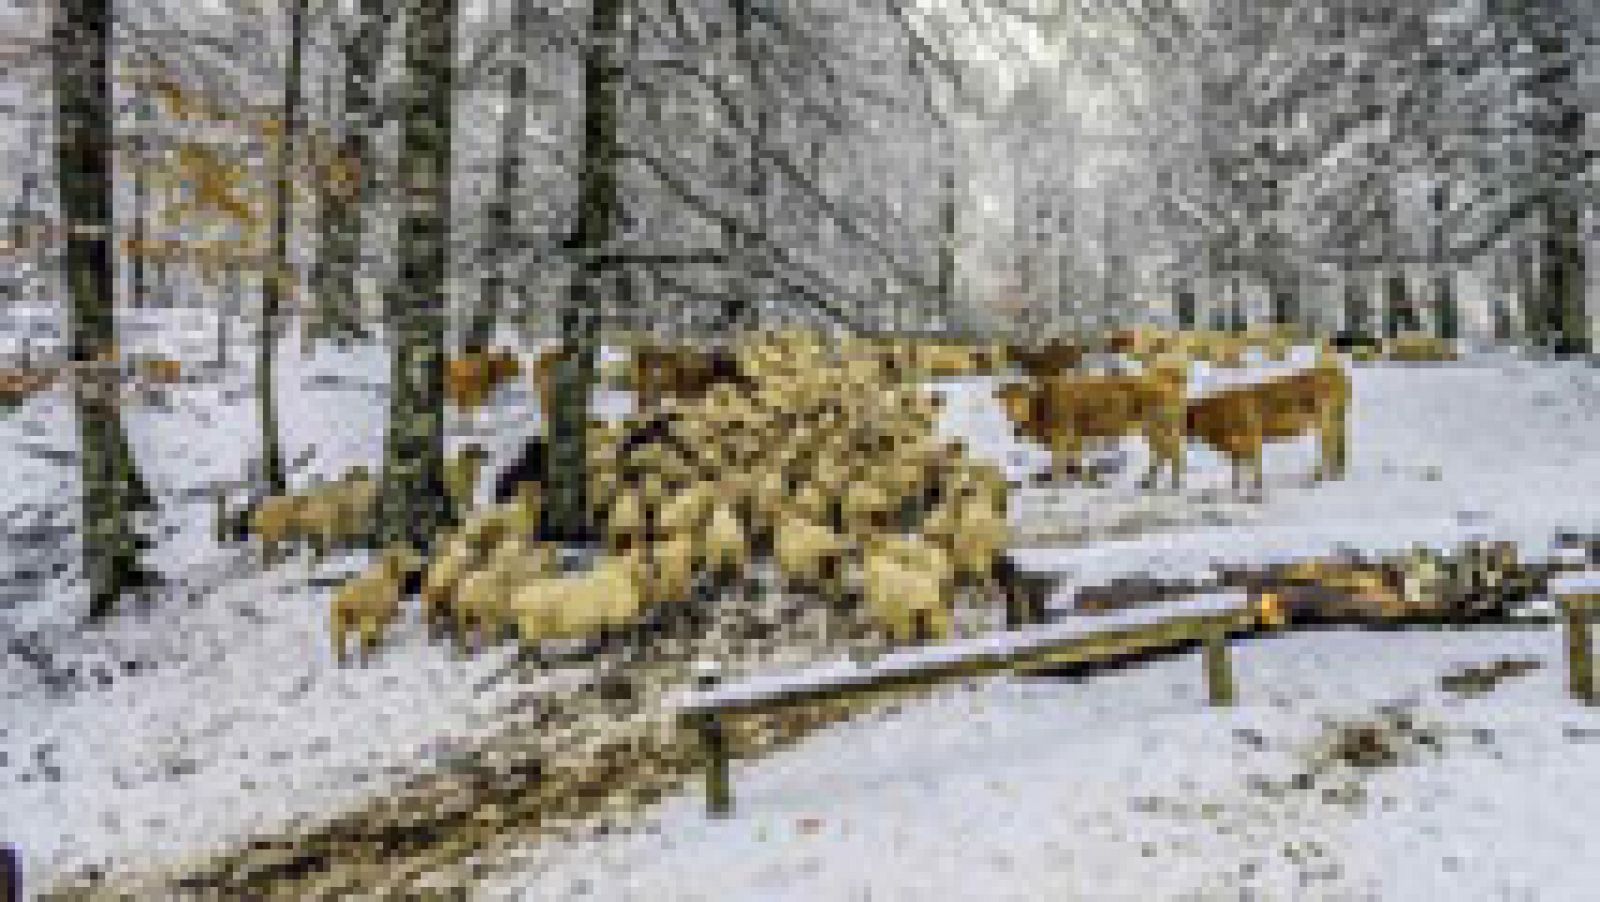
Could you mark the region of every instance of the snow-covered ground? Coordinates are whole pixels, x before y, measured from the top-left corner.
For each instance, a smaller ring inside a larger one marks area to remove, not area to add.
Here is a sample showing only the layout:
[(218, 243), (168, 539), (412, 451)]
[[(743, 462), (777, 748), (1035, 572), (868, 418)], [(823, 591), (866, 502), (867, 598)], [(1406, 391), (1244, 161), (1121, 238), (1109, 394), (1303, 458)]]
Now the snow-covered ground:
[[(891, 714), (836, 726), (794, 747), (733, 767), (734, 813), (727, 821), (706, 819), (698, 789), (660, 805), (633, 830), (596, 839), (543, 842), (483, 889), (482, 898), (649, 900), (834, 900), (1017, 899), (1171, 900), (1180, 899), (1587, 900), (1600, 880), (1600, 848), (1586, 800), (1600, 796), (1600, 712), (1566, 698), (1558, 631), (1323, 633), (1271, 637), (1235, 645), (1238, 706), (1207, 709), (1198, 656), (1177, 657), (1081, 681), (996, 679), (950, 688)], [(1398, 702), (1421, 729), (1438, 730), (1440, 752), (1402, 737), (1396, 742), (1409, 762), (1364, 773), (1345, 764), (1321, 773), (1309, 763), (1324, 722), (1376, 720), (1376, 708)], [(1438, 688), (1438, 678), (1464, 664), (1483, 665), (1502, 657), (1542, 659), (1544, 666), (1476, 698), (1455, 698)], [(1295, 774), (1312, 774), (1311, 785), (1276, 796), (1262, 786), (1293, 785)]]
[[(171, 858), (236, 843), (248, 832), (338, 810), (429, 764), (439, 752), (493, 728), (500, 697), (471, 687), (503, 661), (504, 652), (462, 662), (427, 644), (410, 621), (370, 669), (336, 667), (326, 639), (325, 604), (332, 578), (361, 562), (347, 558), (314, 570), (299, 560), (271, 572), (223, 581), (214, 593), (164, 599), (151, 612), (119, 617), (93, 635), (68, 629), (81, 605), (69, 575), (43, 573), (23, 594), (0, 599), (0, 625), (13, 633), (41, 626), (40, 640), (63, 666), (99, 661), (110, 682), (54, 696), (27, 663), (0, 657), (0, 837), (20, 846), (31, 883), (90, 862), (147, 869)], [(1544, 544), (1559, 527), (1592, 527), (1599, 470), (1582, 453), (1595, 445), (1595, 371), (1496, 358), (1463, 367), (1357, 368), (1350, 480), (1310, 489), (1292, 483), (1311, 463), (1304, 449), (1274, 450), (1269, 457), (1269, 501), (1260, 508), (1216, 502), (1203, 494), (1228, 478), (1215, 457), (1196, 447), (1189, 458), (1195, 489), (1142, 498), (1127, 485), (1144, 463), (1136, 449), (1118, 483), (1105, 490), (1022, 490), (1017, 529), (1039, 532), (1044, 519), (1098, 536), (1141, 516), (1145, 537), (1049, 552), (1079, 581), (1321, 551), (1336, 544), (1394, 546), (1480, 534)], [(206, 485), (239, 478), (259, 432), (247, 374), (234, 371), (222, 383), (179, 388), (169, 408), (132, 408), (125, 418), (140, 465), (163, 506), (164, 536), (152, 559), (164, 571), (210, 587), (239, 553), (211, 545)], [(284, 454), (291, 462), (315, 446), (310, 471), (332, 476), (350, 464), (378, 462), (386, 404), (387, 358), (376, 349), (324, 350), (303, 359), (291, 333), (279, 361)], [(68, 396), (59, 389), (34, 398), (0, 423), (8, 515), (35, 522), (33, 534), (6, 537), (7, 569), (38, 557), (70, 564), (74, 556), (76, 434)], [(1021, 472), (1046, 457), (1012, 440), (984, 379), (941, 388), (953, 396), (943, 428)], [(539, 417), (524, 377), (474, 417), (454, 417), (453, 445), (471, 437), (485, 442), (498, 469)], [(1159, 686), (1145, 702), (1079, 702), (1099, 712), (1184, 710), (1163, 735), (1172, 745), (1216, 715), (1191, 713)], [(1038, 693), (1052, 706), (1044, 723), (1067, 723), (1073, 703), (1048, 693), (1140, 682), (1121, 677), (1081, 687), (992, 687), (986, 694), (1024, 711)], [(1112, 732), (1059, 761), (1149, 762), (1164, 752)], [(1390, 637), (1300, 637), (1260, 646), (1262, 656), (1303, 641), (1333, 657), (1381, 654)], [(714, 869), (755, 840), (689, 825), (673, 842), (728, 844), (697, 853)], [(953, 809), (942, 817), (965, 825), (952, 835), (995, 834), (997, 853), (1028, 845), (1030, 810), (1016, 834)], [(849, 725), (808, 742), (830, 756), (876, 728)], [(916, 879), (960, 881), (933, 844)], [(607, 416), (627, 412), (627, 395), (601, 392), (596, 409)], [(972, 761), (1007, 760), (987, 742), (969, 749)], [(913, 771), (939, 784), (944, 764), (936, 757)], [(1060, 839), (1078, 861), (1098, 860), (1069, 843), (1075, 832)], [(760, 791), (760, 780), (740, 778), (740, 796)], [(184, 334), (206, 338), (205, 324), (183, 324)], [(1214, 375), (1199, 371), (1195, 388), (1216, 384)], [(862, 818), (888, 801), (861, 802)], [(1241, 679), (1251, 674), (1250, 652), (1241, 656)], [(241, 336), (234, 360), (250, 360)], [(1106, 780), (1104, 767), (1084, 780)]]
[[(39, 395), (0, 423), (0, 446), (19, 449), (0, 478), (13, 518), (48, 525), (46, 534), (5, 536), (6, 571), (38, 560), (67, 566), (3, 598), (0, 639), (32, 632), (57, 673), (71, 673), (76, 691), (57, 696), (34, 666), (9, 653), (0, 657), (0, 838), (21, 848), (31, 885), (84, 864), (143, 865), (159, 856), (223, 848), (255, 832), (353, 805), (493, 729), (507, 692), (475, 692), (474, 687), (506, 662), (509, 647), (464, 660), (427, 642), (414, 616), (396, 630), (386, 650), (370, 668), (339, 667), (330, 650), (326, 611), (332, 584), (364, 563), (363, 556), (341, 556), (315, 567), (304, 556), (266, 574), (249, 567), (245, 550), (218, 548), (211, 540), (210, 484), (239, 480), (260, 434), (249, 374), (231, 370), (222, 381), (179, 387), (165, 406), (129, 407), (123, 414), (134, 453), (161, 506), (159, 540), (149, 560), (182, 591), (89, 632), (75, 626), (84, 604), (76, 570), (76, 428), (69, 394), (59, 388)], [(278, 384), (284, 460), (311, 459), (301, 473), (333, 477), (357, 462), (376, 467), (381, 453), (389, 361), (381, 348), (323, 349), (303, 358), (292, 330), (281, 346)], [(508, 386), (474, 416), (453, 415), (452, 448), (472, 438), (488, 446), (493, 469), (505, 467), (540, 416), (525, 378)], [(131, 328), (125, 347), (149, 344), (187, 361), (210, 359), (210, 348), (184, 344), (201, 331), (182, 311), (163, 311), (173, 345)], [(618, 392), (599, 392), (595, 412), (609, 418), (629, 412), (630, 398)], [(251, 360), (242, 344), (233, 359)]]

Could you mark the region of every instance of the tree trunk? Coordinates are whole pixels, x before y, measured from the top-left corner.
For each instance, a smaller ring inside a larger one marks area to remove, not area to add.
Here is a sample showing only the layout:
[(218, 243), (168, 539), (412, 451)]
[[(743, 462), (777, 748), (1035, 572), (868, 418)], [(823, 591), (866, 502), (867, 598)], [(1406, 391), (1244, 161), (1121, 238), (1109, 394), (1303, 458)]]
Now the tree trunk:
[(588, 542), (592, 537), (586, 458), (589, 393), (593, 383), (597, 343), (597, 312), (606, 264), (593, 251), (611, 240), (615, 227), (617, 195), (619, 67), (616, 55), (625, 0), (593, 0), (583, 62), (585, 91), (583, 153), (578, 185), (579, 197), (578, 221), (571, 244), (580, 252), (579, 266), (570, 284), (568, 305), (560, 320), (565, 359), (555, 367), (552, 406), (549, 415), (551, 482), (545, 510), (546, 532), (557, 541)]
[(1581, 42), (1577, 47), (1562, 3), (1520, 3), (1524, 34), (1530, 33), (1535, 54), (1533, 92), (1540, 114), (1535, 139), (1539, 145), (1538, 168), (1546, 180), (1539, 196), (1545, 226), (1540, 256), (1542, 297), (1539, 342), (1560, 355), (1588, 354), (1592, 346), (1586, 303), (1587, 281), (1583, 226), (1582, 183), (1592, 151), (1587, 147), (1584, 99), (1592, 95), (1592, 87), (1585, 85), (1580, 67)]
[(384, 0), (361, 0), (359, 21), (354, 38), (345, 49), (345, 81), (342, 102), (345, 124), (336, 157), (348, 182), (340, 182), (346, 191), (332, 207), (325, 225), (323, 252), (325, 278), (316, 288), (325, 301), (325, 309), (342, 311), (331, 325), (334, 337), (363, 338), (361, 298), (355, 277), (360, 268), (360, 245), (364, 233), (363, 212), (374, 194), (373, 132), (379, 125), (375, 117), (375, 84), (387, 37), (386, 16), (394, 15)]
[(1545, 316), (1541, 324), (1541, 344), (1550, 347), (1557, 355), (1579, 355), (1589, 353), (1591, 345), (1586, 305), (1586, 281), (1581, 212), (1577, 204), (1569, 197), (1553, 197), (1547, 200), (1547, 227), (1541, 250), (1542, 286), (1546, 294), (1539, 306)]
[(146, 235), (146, 192), (145, 171), (147, 160), (144, 129), (149, 126), (145, 103), (142, 98), (136, 104), (138, 133), (130, 144), (132, 185), (131, 236), (129, 303), (135, 309), (143, 308), (147, 302), (147, 278), (145, 254)]
[(503, 123), (495, 196), (490, 208), (488, 241), (489, 263), (480, 298), (464, 334), (462, 345), (463, 353), (479, 353), (487, 349), (496, 323), (505, 305), (504, 293), (509, 270), (513, 265), (511, 250), (515, 243), (516, 230), (514, 226), (527, 123), (527, 108), (529, 13), (530, 0), (514, 0), (513, 31), (517, 39), (507, 85), (508, 107)]
[(256, 372), (259, 415), (262, 432), (262, 488), (268, 495), (281, 495), (287, 490), (278, 426), (275, 381), (275, 363), (283, 301), (296, 280), (289, 252), (289, 235), (292, 222), (292, 179), (300, 108), (301, 78), (306, 0), (291, 0), (289, 7), (289, 44), (280, 120), (282, 134), (278, 149), (274, 188), (274, 218), (272, 228), (272, 249), (263, 285)]
[[(65, 279), (70, 301), (70, 358), (79, 364), (116, 354), (113, 257), (111, 252), (112, 202), (112, 112), (108, 74), (111, 27), (110, 0), (64, 0), (58, 8), (53, 37), (53, 86), (56, 105), (56, 167), (66, 239)], [(123, 593), (153, 580), (141, 561), (141, 539), (134, 530), (132, 511), (153, 507), (153, 499), (137, 473), (116, 403), (116, 379), (96, 374), (74, 379), (74, 398), (80, 447), (83, 561), (89, 589), (91, 621), (109, 616)]]
[[(342, 345), (361, 334), (359, 305), (347, 294), (341, 293), (337, 272), (341, 263), (335, 259), (336, 245), (335, 229), (341, 222), (346, 210), (356, 209), (357, 192), (353, 179), (353, 169), (340, 154), (340, 148), (334, 144), (332, 123), (338, 118), (339, 103), (334, 101), (331, 71), (324, 79), (323, 95), (329, 131), (328, 140), (317, 162), (317, 246), (311, 281), (317, 311), (313, 338), (332, 340)], [(346, 55), (346, 67), (352, 65)]]
[(403, 124), (400, 195), (405, 205), (399, 227), (400, 280), (388, 295), (387, 313), (392, 343), (391, 405), (379, 506), (378, 538), (382, 543), (407, 542), (424, 550), (454, 514), (444, 487), (444, 368), (453, 122), (452, 109), (456, 20), (456, 0), (418, 0), (406, 25), (407, 107)]
[(1517, 270), (1518, 288), (1517, 292), (1520, 309), (1520, 329), (1516, 330), (1518, 338), (1524, 342), (1537, 342), (1543, 319), (1541, 304), (1543, 298), (1540, 259), (1541, 241), (1536, 238), (1527, 242), (1518, 255)]
[(1447, 212), (1448, 198), (1448, 184), (1441, 179), (1434, 185), (1432, 194), (1433, 228), (1432, 240), (1433, 250), (1431, 288), (1435, 332), (1439, 338), (1453, 341), (1460, 337), (1460, 316), (1453, 275), (1448, 269), (1445, 260), (1446, 241), (1443, 232), (1443, 220)]
[(1343, 280), (1343, 331), (1347, 334), (1359, 339), (1367, 339), (1371, 333), (1371, 306), (1369, 300), (1369, 286), (1364, 284), (1364, 274), (1354, 270), (1346, 269)]
[[(1384, 304), (1383, 333), (1386, 338), (1393, 338), (1401, 332), (1412, 332), (1420, 328), (1404, 271), (1397, 259), (1399, 237), (1397, 233), (1393, 197), (1385, 192), (1380, 198), (1374, 217), (1384, 258), (1383, 300)], [(1386, 167), (1389, 163), (1386, 154), (1383, 161)]]
[(947, 153), (946, 167), (942, 175), (942, 192), (940, 212), (941, 238), (939, 249), (938, 272), (938, 291), (939, 315), (947, 330), (954, 321), (956, 263), (958, 212), (955, 164), (952, 154)]
[(1270, 307), (1271, 324), (1278, 326), (1288, 326), (1299, 322), (1301, 315), (1294, 282), (1283, 273), (1274, 268), (1267, 273)]
[(1421, 328), (1404, 271), (1393, 267), (1385, 277), (1385, 308), (1384, 333), (1386, 337), (1392, 338), (1403, 332), (1416, 332)]

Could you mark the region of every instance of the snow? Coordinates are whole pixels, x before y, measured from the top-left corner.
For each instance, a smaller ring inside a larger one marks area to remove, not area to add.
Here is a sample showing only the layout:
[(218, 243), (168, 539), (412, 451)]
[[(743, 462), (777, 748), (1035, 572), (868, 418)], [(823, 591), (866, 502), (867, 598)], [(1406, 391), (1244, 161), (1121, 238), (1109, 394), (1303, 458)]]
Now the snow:
[[(339, 668), (329, 654), (324, 607), (334, 578), (363, 564), (361, 557), (292, 561), (263, 575), (240, 567), (240, 552), (211, 544), (209, 486), (239, 480), (259, 434), (248, 369), (173, 391), (170, 405), (127, 408), (128, 437), (162, 508), (152, 563), (187, 590), (89, 633), (74, 626), (83, 591), (61, 567), (76, 560), (76, 430), (69, 395), (58, 386), (0, 420), (6, 524), (0, 569), (39, 568), (36, 579), (7, 581), (0, 622), (7, 636), (34, 630), (62, 667), (139, 670), (57, 696), (13, 655), (0, 656), (0, 837), (20, 847), (31, 885), (90, 862), (137, 868), (239, 843), (247, 834), (348, 808), (495, 727), (506, 691), (473, 692), (507, 652), (462, 661), (428, 643), (408, 619), (372, 666)], [(1478, 653), (1477, 638), (1313, 635), (1253, 645), (1237, 666), (1246, 705), (1236, 713), (1193, 710), (1202, 690), (1195, 664), (1178, 662), (1080, 685), (988, 683), (981, 692), (907, 710), (893, 733), (870, 723), (843, 725), (778, 758), (741, 769), (735, 784), (741, 817), (720, 826), (701, 821), (695, 796), (663, 806), (667, 839), (625, 836), (598, 850), (567, 850), (555, 873), (605, 887), (660, 881), (660, 898), (688, 898), (715, 873), (718, 898), (845, 898), (853, 881), (878, 881), (874, 897), (1053, 897), (1087, 885), (1093, 898), (1145, 898), (1146, 879), (1200, 880), (1206, 856), (1155, 868), (1097, 821), (1132, 791), (1141, 762), (1216, 783), (1237, 775), (1222, 755), (1171, 755), (1165, 749), (1227, 749), (1227, 725), (1274, 718), (1250, 699), (1334, 673), (1375, 693), (1395, 691), (1445, 654)], [(1138, 495), (1127, 484), (1143, 465), (1136, 442), (1125, 474), (1107, 489), (1019, 490), (1018, 533), (1075, 525), (1093, 545), (1041, 545), (1019, 552), (1081, 584), (1133, 573), (1182, 571), (1317, 553), (1340, 546), (1387, 547), (1481, 536), (1518, 540), (1535, 557), (1558, 529), (1592, 530), (1600, 473), (1585, 453), (1597, 443), (1593, 369), (1490, 357), (1454, 367), (1357, 367), (1350, 479), (1312, 488), (1289, 480), (1310, 467), (1302, 447), (1270, 450), (1268, 501), (1259, 507), (1212, 497), (1227, 475), (1207, 450), (1190, 449), (1191, 489)], [(304, 357), (292, 332), (281, 345), (278, 382), (285, 460), (316, 452), (291, 483), (380, 459), (388, 358), (377, 348), (323, 349)], [(1496, 693), (1527, 702), (1527, 710), (1479, 712), (1527, 741), (1533, 759), (1482, 786), (1510, 786), (1502, 806), (1525, 841), (1491, 850), (1510, 878), (1541, 882), (1558, 861), (1580, 871), (1592, 860), (1539, 785), (1560, 775), (1593, 780), (1560, 760), (1548, 731), (1571, 715), (1548, 669)], [(940, 428), (1021, 477), (1049, 461), (1044, 451), (1013, 441), (986, 379), (941, 385), (951, 400)], [(520, 378), (474, 415), (450, 415), (450, 446), (482, 440), (500, 468), (539, 419), (527, 378)], [(1357, 830), (1347, 866), (1401, 881), (1401, 848), (1439, 855), (1451, 836), (1471, 836), (1474, 813), (1439, 837), (1407, 839), (1443, 814), (1383, 814), (1386, 847)], [(211, 325), (175, 317), (176, 344), (141, 333), (126, 346), (177, 348), (187, 361), (210, 359)], [(820, 799), (829, 799), (828, 824), (852, 824), (846, 836), (825, 830), (768, 852), (755, 830), (781, 835)], [(1558, 633), (1498, 636), (1495, 647), (1553, 649)], [(553, 898), (565, 882), (527, 872), (527, 898)], [(628, 394), (601, 391), (595, 410), (607, 418), (628, 412)], [(993, 703), (950, 732), (951, 704)], [(999, 812), (985, 787), (992, 779), (1014, 788)], [(1196, 372), (1196, 390), (1244, 375)], [(233, 361), (249, 364), (249, 334), (236, 334)], [(635, 876), (604, 874), (607, 859), (631, 862)], [(895, 850), (896, 860), (863, 859), (854, 849)], [(1486, 868), (1470, 856), (1455, 882)], [(808, 785), (803, 760), (827, 763)], [(1343, 666), (1370, 656), (1392, 667)], [(1547, 847), (1525, 837), (1537, 828), (1550, 834)], [(1125, 526), (1134, 538), (1103, 540)]]
[[(480, 898), (545, 900), (587, 896), (612, 900), (1005, 899), (1088, 898), (1110, 900), (1250, 898), (1588, 900), (1600, 875), (1600, 845), (1581, 800), (1600, 791), (1600, 712), (1569, 701), (1563, 688), (1559, 631), (1332, 633), (1288, 635), (1237, 643), (1233, 657), (1240, 704), (1232, 708), (1206, 708), (1199, 656), (1187, 655), (1081, 681), (991, 679), (953, 687), (882, 717), (845, 723), (759, 760), (734, 762), (732, 817), (708, 820), (698, 785), (655, 808), (638, 828), (596, 839), (549, 840), (523, 850), (513, 871), (488, 881)], [(1298, 749), (1319, 734), (1321, 721), (1370, 718), (1378, 704), (1413, 701), (1412, 717), (1443, 729), (1443, 753), (1363, 775), (1341, 766), (1312, 790), (1271, 799), (1251, 789), (1253, 776), (1282, 783), (1307, 768)], [(1477, 698), (1456, 699), (1438, 689), (1437, 678), (1460, 665), (1532, 655), (1546, 664)], [(1323, 799), (1321, 788), (1360, 783), (1368, 801), (1351, 809)], [(1307, 848), (1321, 853), (1300, 864), (1292, 856)], [(1245, 730), (1260, 734), (1266, 748), (1252, 748)]]
[(1572, 596), (1581, 595), (1585, 596), (1600, 595), (1600, 571), (1586, 571), (1581, 573), (1569, 574), (1556, 577), (1551, 580), (1549, 586), (1549, 593), (1554, 596)]
[[(180, 590), (147, 610), (132, 610), (93, 632), (76, 626), (83, 590), (69, 568), (4, 599), (3, 638), (32, 632), (54, 659), (53, 668), (107, 676), (65, 696), (54, 695), (31, 666), (9, 654), (0, 657), (0, 836), (21, 849), (30, 886), (92, 862), (112, 868), (144, 865), (158, 857), (223, 849), (251, 834), (350, 807), (491, 732), (511, 694), (540, 688), (509, 683), (481, 693), (474, 688), (507, 662), (509, 646), (465, 660), (428, 641), (411, 611), (377, 660), (367, 667), (339, 667), (331, 652), (326, 614), (332, 584), (365, 564), (365, 555), (336, 556), (316, 567), (303, 555), (266, 574), (249, 565), (248, 552), (212, 544), (209, 487), (239, 481), (260, 433), (248, 370), (172, 391), (170, 404), (125, 408), (124, 419), (134, 454), (161, 507), (159, 541), (148, 560)], [(278, 388), (284, 461), (310, 457), (291, 489), (313, 474), (330, 479), (354, 464), (378, 465), (386, 413), (388, 358), (381, 347), (323, 348), (305, 357), (292, 329), (279, 346)], [(34, 557), (65, 564), (76, 560), (76, 428), (69, 394), (59, 387), (34, 397), (0, 425), (0, 445), (23, 448), (0, 478), (16, 521), (47, 521), (59, 531), (39, 540), (7, 531), (5, 571)], [(527, 380), (521, 378), (475, 415), (451, 414), (450, 450), (473, 438), (488, 444), (494, 468), (505, 467), (539, 417)], [(185, 361), (210, 359), (209, 333), (187, 344), (196, 327), (186, 311), (143, 311), (150, 328), (128, 327), (124, 348), (159, 347)], [(630, 395), (599, 391), (593, 409), (608, 419), (629, 412)], [(569, 686), (579, 673), (552, 674), (551, 687)], [(235, 360), (253, 360), (246, 343), (230, 349)]]

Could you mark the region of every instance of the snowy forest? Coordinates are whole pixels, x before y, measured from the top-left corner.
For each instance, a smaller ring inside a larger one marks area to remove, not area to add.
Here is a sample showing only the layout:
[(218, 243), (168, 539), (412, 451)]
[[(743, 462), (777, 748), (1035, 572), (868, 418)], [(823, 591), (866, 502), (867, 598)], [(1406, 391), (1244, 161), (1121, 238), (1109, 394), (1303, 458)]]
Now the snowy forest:
[[(1456, 717), (1432, 670), (1514, 650), (1514, 686), (1475, 705), (1527, 752), (1488, 781), (1543, 823), (1529, 761), (1593, 759), (1564, 692), (1588, 698), (1586, 642), (1583, 579), (1600, 571), (1595, 346), (1600, 9), (1584, 0), (275, 0), (7, 0), (0, 31), (0, 648), (0, 845), (30, 898), (164, 897), (189, 891), (301, 898), (472, 892), (496, 898), (1184, 898), (1365, 888), (1379, 898), (1570, 897), (1546, 867), (1505, 882), (1508, 864), (1439, 869), (1307, 820), (1345, 863), (1339, 877), (1279, 857), (1237, 873), (1245, 831), (1156, 875), (1139, 842), (1039, 828), (1095, 866), (1057, 872), (1053, 852), (1012, 835), (985, 784), (1022, 781), (1140, 833), (1121, 796), (1156, 790), (1132, 778), (1060, 776), (1088, 755), (1305, 728), (1274, 692), (1362, 710), (1420, 680), (1428, 716)], [(695, 781), (722, 747), (673, 719), (672, 694), (860, 655), (973, 655), (984, 640), (1013, 650), (1003, 678), (968, 683), (995, 711), (986, 746), (950, 725), (973, 716), (947, 685), (885, 705), (852, 695), (761, 714), (733, 736), (749, 818), (704, 826)], [(1239, 705), (1197, 712), (1158, 700), (1186, 679), (1182, 657), (1036, 691), (1019, 675), (1069, 654), (1014, 651), (1032, 630), (1174, 604), (1159, 643), (1130, 626), (1074, 660), (1116, 668), (1142, 647), (1191, 641), (1180, 601), (1240, 591)], [(920, 832), (882, 867), (807, 805), (826, 797), (878, 847), (909, 823)], [(1523, 840), (1518, 860), (1600, 861), (1591, 839)], [(1468, 626), (1464, 634), (1299, 632), (1298, 624)], [(893, 781), (940, 773), (956, 788), (903, 807)], [(1213, 760), (1171, 777), (1218, 787), (1243, 773)], [(1464, 801), (1437, 817), (1443, 840), (1477, 829)], [(1001, 875), (985, 855), (1009, 847), (1023, 862)], [(1072, 737), (1036, 725), (1070, 706)], [(1360, 655), (1380, 663), (1335, 689)], [(1090, 705), (1132, 713), (1097, 724)], [(751, 849), (770, 828), (794, 840)]]

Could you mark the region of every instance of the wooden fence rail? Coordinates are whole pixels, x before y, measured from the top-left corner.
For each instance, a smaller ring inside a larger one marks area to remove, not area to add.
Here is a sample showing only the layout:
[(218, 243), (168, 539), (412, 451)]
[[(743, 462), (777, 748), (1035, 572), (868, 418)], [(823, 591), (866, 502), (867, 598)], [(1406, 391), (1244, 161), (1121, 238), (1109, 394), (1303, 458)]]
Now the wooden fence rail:
[(1197, 641), (1204, 642), (1205, 673), (1210, 704), (1231, 705), (1235, 694), (1227, 652), (1229, 634), (1251, 628), (1256, 620), (1245, 593), (1229, 592), (1181, 600), (1177, 603), (1084, 617), (990, 634), (964, 642), (894, 652), (867, 663), (846, 660), (819, 665), (790, 673), (754, 677), (734, 684), (705, 687), (685, 693), (670, 702), (684, 726), (698, 732), (705, 758), (707, 807), (712, 816), (726, 815), (732, 808), (726, 717), (767, 712), (791, 706), (867, 695), (1004, 670), (1023, 672), (1072, 664), (1108, 662), (1139, 652), (1176, 647)]

